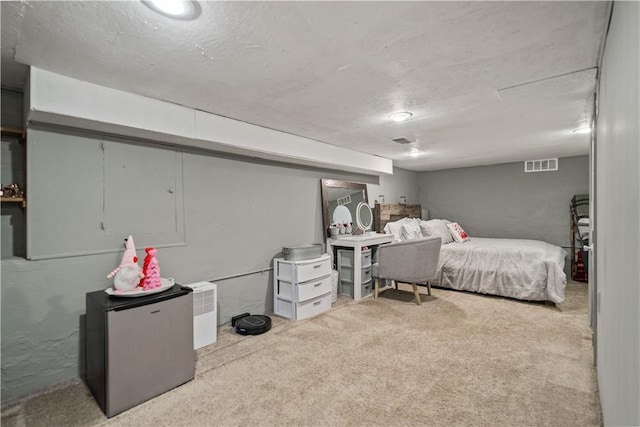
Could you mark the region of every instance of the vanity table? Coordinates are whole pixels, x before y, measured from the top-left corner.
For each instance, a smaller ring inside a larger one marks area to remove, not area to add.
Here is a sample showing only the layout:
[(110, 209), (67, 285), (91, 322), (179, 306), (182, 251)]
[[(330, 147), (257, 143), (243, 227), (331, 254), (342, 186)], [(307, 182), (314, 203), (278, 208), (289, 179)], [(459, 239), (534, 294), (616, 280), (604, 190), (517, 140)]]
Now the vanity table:
[[(372, 264), (376, 262), (376, 252), (379, 245), (393, 242), (394, 236), (390, 235), (369, 232), (373, 225), (373, 213), (368, 202), (368, 193), (366, 184), (340, 181), (328, 179), (321, 179), (321, 187), (323, 218), (323, 223), (327, 238), (327, 250), (332, 256), (331, 266), (338, 266), (341, 294), (351, 294), (356, 302), (371, 293)], [(332, 235), (331, 231), (336, 231), (335, 227), (336, 223), (349, 224), (354, 223), (361, 234), (342, 234)], [(369, 247), (370, 251), (362, 251), (363, 246)], [(333, 257), (337, 257), (337, 264)]]
[(353, 251), (353, 297), (356, 302), (363, 298), (362, 291), (362, 285), (363, 254), (362, 247), (366, 246), (372, 249), (371, 261), (375, 260), (375, 251), (379, 245), (393, 242), (394, 236), (389, 234), (375, 234), (347, 235), (336, 238), (331, 238), (327, 239), (327, 246), (332, 255), (335, 249), (349, 248)]

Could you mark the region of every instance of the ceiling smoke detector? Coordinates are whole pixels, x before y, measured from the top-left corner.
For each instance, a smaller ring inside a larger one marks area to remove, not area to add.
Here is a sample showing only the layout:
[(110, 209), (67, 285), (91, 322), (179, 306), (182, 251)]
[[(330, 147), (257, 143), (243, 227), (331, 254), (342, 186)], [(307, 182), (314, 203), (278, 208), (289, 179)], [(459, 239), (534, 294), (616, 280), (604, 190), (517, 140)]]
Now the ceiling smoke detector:
[(408, 144), (412, 142), (406, 138), (402, 137), (397, 137), (399, 138), (392, 138), (392, 142), (393, 141), (400, 144)]

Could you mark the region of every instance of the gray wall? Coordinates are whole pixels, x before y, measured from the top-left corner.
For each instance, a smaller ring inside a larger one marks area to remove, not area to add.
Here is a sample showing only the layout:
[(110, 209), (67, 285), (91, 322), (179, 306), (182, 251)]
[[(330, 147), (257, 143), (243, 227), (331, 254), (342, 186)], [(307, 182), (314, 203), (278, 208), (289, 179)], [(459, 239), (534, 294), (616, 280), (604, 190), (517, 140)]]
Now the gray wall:
[(443, 218), (458, 222), (471, 236), (537, 239), (564, 247), (570, 247), (569, 206), (571, 197), (575, 194), (587, 194), (589, 190), (589, 156), (559, 158), (559, 171), (524, 173), (524, 166), (522, 162), (476, 167), (454, 169), (421, 173), (419, 177), (419, 202), (428, 209), (431, 218)]
[(640, 2), (615, 2), (601, 66), (595, 159), (596, 237), (594, 244), (595, 248), (597, 299), (599, 308), (596, 315), (597, 345), (597, 371), (604, 425), (640, 425), (640, 250), (638, 244), (640, 233), (640, 107)]
[[(283, 246), (323, 241), (320, 184), (321, 177), (372, 184), (377, 192), (417, 194), (417, 173), (398, 170), (398, 177), (386, 177), (382, 182), (375, 177), (324, 170), (296, 167), (185, 149), (183, 153), (184, 214), (186, 246), (159, 248), (158, 255), (162, 277), (172, 277), (183, 284), (268, 268)], [(121, 252), (108, 253), (39, 260), (11, 259), (2, 261), (2, 404), (31, 393), (80, 376), (83, 368), (85, 293), (108, 288), (112, 283), (104, 276), (119, 263)], [(265, 313), (272, 311), (272, 273), (267, 271), (218, 282), (219, 323), (228, 322), (231, 316), (242, 312)], [(82, 205), (83, 196), (101, 188), (85, 188), (86, 194), (74, 194), (74, 198), (49, 199), (51, 203), (65, 204), (70, 216), (76, 216), (79, 223), (89, 220)], [(47, 128), (34, 134), (39, 141), (28, 141), (35, 152), (49, 140), (56, 141), (60, 150), (65, 151), (64, 132)], [(36, 194), (46, 190), (57, 191), (61, 183), (54, 176), (28, 183)], [(136, 239), (137, 255), (142, 258), (144, 247), (155, 242)], [(139, 203), (145, 203), (145, 193), (139, 193)], [(79, 164), (77, 180), (83, 180)], [(38, 153), (30, 151), (29, 156), (35, 159)], [(48, 209), (40, 203), (40, 209)], [(73, 235), (61, 238), (73, 239)]]
[(393, 176), (381, 176), (379, 185), (368, 185), (368, 193), (370, 204), (373, 206), (374, 201), (378, 199), (380, 195), (384, 195), (385, 203), (400, 203), (400, 196), (406, 196), (406, 203), (411, 204), (419, 203), (418, 196), (418, 189), (417, 182), (419, 173), (396, 168), (395, 167)]
[(24, 128), (23, 113), (23, 93), (18, 91), (11, 90), (2, 88), (1, 93), (2, 93), (1, 100), (1, 116), (2, 126), (20, 129)]

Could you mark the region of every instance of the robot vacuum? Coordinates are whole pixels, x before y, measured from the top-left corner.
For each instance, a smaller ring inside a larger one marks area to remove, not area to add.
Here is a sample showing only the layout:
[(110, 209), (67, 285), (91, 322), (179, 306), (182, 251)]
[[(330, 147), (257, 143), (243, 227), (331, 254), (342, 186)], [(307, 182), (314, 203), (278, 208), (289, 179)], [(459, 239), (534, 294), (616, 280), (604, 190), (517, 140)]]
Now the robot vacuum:
[(235, 332), (242, 335), (257, 335), (270, 331), (272, 322), (270, 317), (263, 315), (251, 315), (246, 313), (232, 318), (232, 326), (235, 327)]

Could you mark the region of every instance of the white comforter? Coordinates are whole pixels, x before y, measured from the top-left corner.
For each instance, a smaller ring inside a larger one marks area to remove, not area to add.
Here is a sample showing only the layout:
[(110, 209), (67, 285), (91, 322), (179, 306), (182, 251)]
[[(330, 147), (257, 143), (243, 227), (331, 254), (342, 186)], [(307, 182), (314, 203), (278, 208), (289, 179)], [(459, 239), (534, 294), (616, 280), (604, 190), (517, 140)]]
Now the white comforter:
[(557, 246), (533, 240), (484, 238), (472, 238), (464, 243), (452, 243), (443, 245), (441, 249), (439, 270), (437, 277), (431, 284), (438, 286), (487, 294), (499, 295), (524, 300), (547, 300), (557, 303), (563, 302), (566, 279), (564, 271), (564, 261), (567, 254), (565, 250)]

